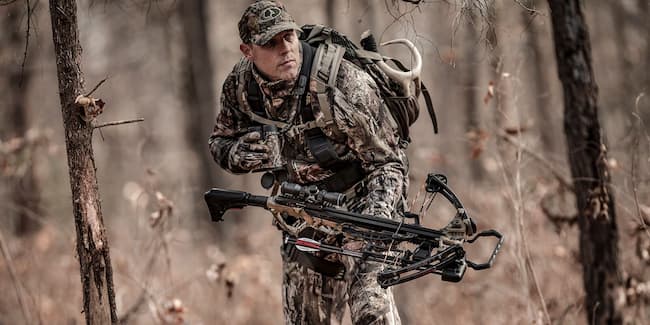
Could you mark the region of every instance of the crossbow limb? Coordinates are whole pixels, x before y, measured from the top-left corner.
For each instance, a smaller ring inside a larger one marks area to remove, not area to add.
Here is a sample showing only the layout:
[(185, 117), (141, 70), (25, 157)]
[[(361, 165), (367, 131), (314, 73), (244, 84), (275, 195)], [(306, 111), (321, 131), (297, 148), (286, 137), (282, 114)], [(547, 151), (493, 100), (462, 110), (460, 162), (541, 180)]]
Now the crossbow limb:
[[(406, 223), (404, 219), (399, 221), (346, 211), (339, 207), (345, 204), (344, 194), (323, 191), (314, 186), (303, 186), (284, 182), (280, 188), (280, 194), (272, 196), (260, 196), (245, 192), (220, 189), (215, 188), (205, 193), (205, 198), (213, 221), (222, 221), (223, 213), (232, 208), (242, 208), (246, 206), (256, 206), (264, 208), (272, 212), (279, 227), (289, 234), (285, 239), (286, 244), (295, 245), (297, 249), (307, 252), (322, 252), (339, 254), (381, 263), (387, 267), (378, 274), (377, 281), (383, 288), (416, 279), (428, 274), (438, 274), (444, 281), (459, 282), (468, 267), (478, 271), (492, 266), (504, 240), (503, 236), (496, 230), (488, 230), (477, 233), (476, 226), (455, 194), (446, 184), (446, 178), (439, 174), (428, 174), (426, 188), (427, 193), (433, 195), (440, 192), (456, 209), (455, 217), (442, 229), (430, 229), (419, 224), (419, 215), (407, 212), (404, 217), (414, 219), (414, 223)], [(476, 263), (466, 259), (464, 247), (464, 243), (473, 243), (481, 237), (493, 237), (498, 240), (488, 260), (484, 263)], [(306, 226), (330, 235), (342, 234), (348, 241), (359, 241), (364, 244), (359, 249), (349, 249), (320, 242), (311, 238), (303, 238), (298, 236)], [(304, 221), (295, 226), (288, 224), (283, 220), (289, 216)], [(411, 245), (416, 248), (403, 247)]]

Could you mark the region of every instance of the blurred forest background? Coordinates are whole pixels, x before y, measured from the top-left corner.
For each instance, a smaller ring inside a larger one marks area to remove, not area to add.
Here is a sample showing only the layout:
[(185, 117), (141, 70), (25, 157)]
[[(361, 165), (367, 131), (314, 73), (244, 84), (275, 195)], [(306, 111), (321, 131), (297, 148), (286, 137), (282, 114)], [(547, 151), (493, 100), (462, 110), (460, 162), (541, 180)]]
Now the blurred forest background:
[[(145, 121), (95, 129), (93, 143), (103, 215), (109, 241), (118, 315), (131, 324), (173, 323), (180, 318), (190, 324), (282, 324), (280, 234), (271, 224), (270, 215), (260, 209), (246, 209), (226, 216), (226, 222), (212, 224), (201, 196), (209, 187), (223, 187), (263, 194), (258, 174), (235, 176), (222, 172), (210, 157), (207, 141), (218, 106), (222, 83), (240, 56), (237, 22), (249, 1), (80, 0), (77, 7), (86, 91), (106, 79), (92, 95), (107, 102), (96, 123), (141, 118)], [(476, 1), (482, 5), (469, 12), (453, 1), (424, 0), (417, 6), (406, 1), (338, 0), (284, 0), (299, 24), (319, 23), (333, 26), (357, 42), (362, 31), (370, 28), (381, 41), (405, 37), (417, 44), (424, 58), (423, 81), (431, 92), (441, 132), (434, 136), (426, 110), (421, 111), (408, 152), (411, 164), (411, 200), (420, 192), (428, 172), (444, 173), (481, 229), (499, 229), (507, 240), (492, 270), (468, 271), (462, 283), (446, 283), (431, 275), (394, 288), (403, 324), (586, 324), (582, 270), (579, 260), (575, 199), (567, 184), (571, 184), (563, 125), (563, 94), (557, 75), (549, 10), (545, 1)], [(75, 255), (75, 234), (49, 10), (45, 1), (0, 1), (0, 245), (0, 324), (83, 324), (79, 263)], [(650, 31), (648, 0), (592, 0), (583, 2), (591, 40), (594, 72), (599, 88), (599, 117), (606, 139), (618, 223), (621, 276), (618, 305), (625, 310), (628, 323), (650, 325), (650, 233), (646, 227), (650, 214)], [(441, 228), (452, 216), (441, 201), (424, 218), (425, 225)], [(409, 63), (406, 49), (394, 45), (380, 50)], [(469, 249), (469, 258), (481, 261), (490, 251), (489, 244)]]

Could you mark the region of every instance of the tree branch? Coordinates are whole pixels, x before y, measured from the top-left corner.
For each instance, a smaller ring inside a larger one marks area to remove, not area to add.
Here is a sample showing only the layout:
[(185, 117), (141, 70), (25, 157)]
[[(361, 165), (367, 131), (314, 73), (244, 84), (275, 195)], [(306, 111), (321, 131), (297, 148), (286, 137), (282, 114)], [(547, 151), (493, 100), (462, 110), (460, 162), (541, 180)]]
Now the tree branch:
[(144, 121), (144, 118), (136, 118), (138, 119), (125, 120), (109, 122), (100, 124), (93, 126), (94, 129), (98, 129), (109, 126), (113, 126), (117, 125), (133, 123), (140, 122)]
[(32, 323), (29, 317), (29, 313), (27, 309), (26, 300), (20, 288), (20, 282), (16, 275), (12, 260), (7, 248), (2, 232), (0, 230), (0, 249), (6, 261), (7, 265), (18, 300), (20, 306), (25, 320), (27, 325), (28, 324)]
[(90, 95), (102, 85), (108, 78), (109, 77), (106, 77), (100, 81), (89, 93), (84, 96), (86, 97), (90, 97)]

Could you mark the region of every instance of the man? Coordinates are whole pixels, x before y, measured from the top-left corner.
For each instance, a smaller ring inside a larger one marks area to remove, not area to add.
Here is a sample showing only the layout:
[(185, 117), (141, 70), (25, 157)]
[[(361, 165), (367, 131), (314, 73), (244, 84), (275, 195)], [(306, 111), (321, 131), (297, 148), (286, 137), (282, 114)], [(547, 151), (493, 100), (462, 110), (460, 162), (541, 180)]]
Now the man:
[[(317, 94), (316, 84), (311, 78), (306, 91), (304, 77), (312, 67), (306, 63), (313, 60), (313, 49), (297, 39), (301, 30), (282, 4), (270, 1), (257, 1), (246, 9), (239, 23), (242, 58), (224, 82), (220, 110), (209, 144), (215, 160), (223, 168), (234, 173), (254, 172), (279, 166), (270, 163), (280, 157), (290, 182), (306, 185), (316, 184), (321, 188), (346, 193), (348, 197), (346, 208), (351, 211), (394, 219), (405, 210), (408, 164), (402, 144), (395, 134), (395, 124), (383, 105), (377, 86), (370, 76), (348, 61), (342, 61), (333, 87), (327, 87), (325, 94)], [(308, 266), (315, 256), (300, 257), (292, 247), (283, 247), (283, 300), (285, 317), (288, 324), (328, 324), (332, 316), (341, 321), (345, 298), (350, 308), (353, 324), (401, 324), (391, 289), (381, 289), (375, 280), (381, 265), (340, 256), (326, 256)], [(260, 126), (272, 124), (279, 126), (279, 146), (271, 146), (259, 131)], [(344, 277), (331, 275), (332, 262), (344, 265)], [(341, 240), (314, 230), (310, 235), (327, 240)], [(325, 110), (319, 109), (326, 99), (332, 121), (327, 123)], [(329, 148), (330, 159), (323, 159), (323, 146)], [(320, 126), (311, 129), (303, 127), (311, 120)], [(343, 244), (353, 247), (355, 242)]]

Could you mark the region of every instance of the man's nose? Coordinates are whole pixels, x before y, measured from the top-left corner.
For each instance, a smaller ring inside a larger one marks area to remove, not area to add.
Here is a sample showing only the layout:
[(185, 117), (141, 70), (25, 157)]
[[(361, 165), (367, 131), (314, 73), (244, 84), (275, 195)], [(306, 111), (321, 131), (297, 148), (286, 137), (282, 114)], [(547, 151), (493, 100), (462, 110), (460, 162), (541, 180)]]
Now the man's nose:
[(284, 39), (281, 39), (279, 46), (280, 51), (283, 53), (289, 51), (291, 47), (291, 43), (288, 41)]

